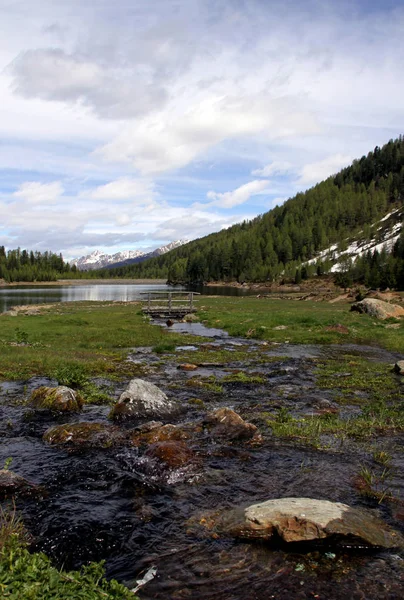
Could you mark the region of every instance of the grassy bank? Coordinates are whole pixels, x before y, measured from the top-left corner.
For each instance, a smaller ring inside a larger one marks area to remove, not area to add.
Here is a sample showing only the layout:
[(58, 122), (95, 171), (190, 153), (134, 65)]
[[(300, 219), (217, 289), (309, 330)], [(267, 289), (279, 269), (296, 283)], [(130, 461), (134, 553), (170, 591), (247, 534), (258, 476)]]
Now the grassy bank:
[(223, 329), (233, 336), (249, 337), (270, 342), (288, 342), (296, 344), (327, 344), (350, 343), (377, 345), (393, 351), (403, 351), (403, 322), (393, 319), (382, 321), (350, 311), (350, 305), (346, 302), (336, 303), (271, 299), (251, 297), (222, 297), (218, 298), (204, 297), (200, 302), (198, 316), (207, 325)]

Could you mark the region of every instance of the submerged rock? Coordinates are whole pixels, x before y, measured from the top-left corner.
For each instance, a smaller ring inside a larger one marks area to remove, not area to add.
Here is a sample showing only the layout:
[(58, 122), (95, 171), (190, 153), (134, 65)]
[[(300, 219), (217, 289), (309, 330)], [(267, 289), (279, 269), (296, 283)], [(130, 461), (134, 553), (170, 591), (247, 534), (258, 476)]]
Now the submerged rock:
[(33, 391), (29, 400), (29, 404), (35, 408), (40, 409), (44, 409), (53, 412), (75, 412), (81, 410), (83, 403), (82, 397), (74, 390), (65, 386), (51, 387), (41, 386), (41, 387)]
[(39, 486), (31, 483), (21, 476), (8, 469), (0, 469), (0, 498), (5, 499), (15, 495), (27, 496), (39, 494), (43, 491)]
[(152, 458), (156, 458), (161, 461), (167, 466), (171, 468), (179, 468), (187, 465), (195, 459), (195, 456), (191, 449), (182, 441), (166, 441), (153, 444), (146, 451), (145, 456)]
[(133, 445), (138, 446), (152, 444), (159, 442), (176, 441), (184, 440), (189, 438), (190, 434), (180, 427), (170, 424), (163, 425), (161, 422), (152, 422), (140, 427), (135, 430), (130, 430), (129, 437)]
[(224, 438), (231, 441), (248, 440), (257, 442), (261, 441), (261, 437), (256, 426), (243, 420), (241, 416), (231, 409), (227, 407), (224, 407), (207, 414), (203, 423), (210, 431), (211, 435)]
[(373, 317), (384, 320), (391, 317), (396, 318), (404, 317), (404, 308), (398, 305), (371, 298), (367, 298), (359, 302), (352, 304), (351, 311), (355, 311), (368, 314)]
[(127, 434), (115, 426), (106, 424), (91, 422), (82, 422), (80, 423), (71, 423), (54, 426), (45, 431), (43, 438), (46, 442), (52, 445), (66, 447), (77, 450), (80, 449), (97, 448), (97, 449), (114, 447), (127, 444), (128, 442)]
[(223, 514), (213, 526), (211, 521), (210, 527), (238, 538), (251, 540), (270, 541), (274, 543), (310, 543), (333, 547), (369, 549), (383, 549), (404, 547), (404, 538), (400, 533), (393, 530), (386, 524), (368, 511), (351, 507), (345, 504), (307, 498), (279, 498), (252, 505), (244, 509), (235, 509)]
[(182, 363), (181, 365), (180, 363), (177, 367), (178, 370), (188, 371), (192, 371), (198, 369), (198, 365), (197, 365), (190, 363)]
[(127, 388), (122, 394), (110, 413), (110, 418), (118, 420), (121, 419), (150, 417), (164, 418), (176, 413), (180, 410), (178, 406), (174, 401), (169, 400), (165, 393), (160, 390), (157, 386), (141, 379), (132, 379)]

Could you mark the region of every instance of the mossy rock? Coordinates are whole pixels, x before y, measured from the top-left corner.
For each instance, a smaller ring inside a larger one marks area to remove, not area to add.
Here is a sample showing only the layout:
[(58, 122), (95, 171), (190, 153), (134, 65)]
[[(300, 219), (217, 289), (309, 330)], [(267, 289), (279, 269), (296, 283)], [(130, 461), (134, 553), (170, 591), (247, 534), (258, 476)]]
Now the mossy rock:
[(79, 423), (70, 423), (51, 427), (44, 433), (43, 437), (44, 441), (52, 445), (66, 447), (71, 450), (90, 449), (104, 449), (113, 447), (126, 445), (128, 442), (127, 434), (115, 426), (101, 423), (89, 422), (83, 422)]
[(80, 411), (83, 405), (83, 400), (80, 394), (70, 388), (65, 386), (51, 387), (42, 386), (32, 392), (29, 402), (31, 406), (37, 409), (47, 410), (53, 412), (75, 412)]

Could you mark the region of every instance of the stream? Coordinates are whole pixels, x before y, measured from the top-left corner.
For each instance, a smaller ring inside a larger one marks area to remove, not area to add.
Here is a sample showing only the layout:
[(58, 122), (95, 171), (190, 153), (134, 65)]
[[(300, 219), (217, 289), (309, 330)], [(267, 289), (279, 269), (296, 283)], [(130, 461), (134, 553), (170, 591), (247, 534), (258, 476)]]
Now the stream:
[[(142, 448), (123, 447), (72, 452), (45, 444), (42, 434), (53, 424), (80, 421), (108, 422), (109, 406), (85, 406), (81, 413), (58, 417), (34, 412), (22, 402), (40, 385), (56, 385), (55, 381), (36, 378), (25, 382), (0, 383), (0, 464), (12, 456), (11, 470), (45, 489), (44, 495), (17, 499), (17, 507), (34, 539), (33, 550), (44, 552), (65, 569), (78, 568), (89, 561), (106, 560), (106, 574), (131, 587), (153, 567), (157, 574), (137, 592), (141, 600), (168, 599), (251, 600), (317, 598), (322, 600), (343, 599), (401, 599), (404, 594), (404, 551), (370, 553), (314, 550), (299, 553), (270, 547), (262, 543), (249, 543), (211, 537), (188, 524), (212, 510), (283, 497), (307, 497), (343, 502), (353, 506), (371, 509), (397, 530), (404, 532), (404, 506), (378, 505), (376, 501), (359, 495), (352, 482), (369, 455), (365, 447), (347, 440), (322, 451), (276, 439), (264, 425), (263, 413), (285, 408), (297, 415), (306, 415), (334, 402), (333, 393), (316, 387), (315, 365), (317, 359), (335, 352), (357, 353), (370, 359), (393, 364), (399, 357), (381, 349), (355, 346), (323, 347), (315, 346), (265, 345), (257, 341), (233, 339), (219, 330), (208, 330), (199, 324), (175, 324), (174, 329), (211, 338), (211, 345), (233, 350), (244, 348), (245, 358), (216, 367), (207, 364), (192, 372), (177, 370), (174, 352), (164, 363), (148, 348), (134, 349), (128, 360), (149, 367), (146, 378), (183, 406), (181, 414), (168, 422), (186, 427), (203, 419), (206, 413), (223, 406), (232, 408), (263, 433), (263, 444), (254, 446), (215, 439), (203, 429), (187, 441), (193, 457), (186, 465), (167, 467)], [(219, 380), (240, 369), (248, 373), (260, 373), (263, 382), (253, 384), (240, 381), (223, 382), (223, 393), (188, 385), (192, 378), (214, 376)], [(397, 475), (391, 484), (395, 495), (404, 500), (404, 435), (389, 437), (388, 444)], [(271, 359), (257, 365), (249, 360), (257, 349)], [(113, 395), (116, 400), (129, 382), (125, 381), (114, 387)], [(205, 343), (196, 338), (195, 346), (185, 347), (189, 353)], [(354, 411), (359, 407), (344, 407), (345, 412)], [(132, 422), (121, 427), (135, 427)]]

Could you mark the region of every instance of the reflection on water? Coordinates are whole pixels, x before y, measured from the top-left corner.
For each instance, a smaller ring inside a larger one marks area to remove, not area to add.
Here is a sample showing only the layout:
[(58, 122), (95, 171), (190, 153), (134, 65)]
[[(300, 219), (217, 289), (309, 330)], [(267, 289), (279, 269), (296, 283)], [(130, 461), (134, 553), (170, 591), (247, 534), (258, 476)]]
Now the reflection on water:
[(141, 294), (147, 292), (163, 292), (189, 290), (196, 291), (205, 295), (239, 296), (257, 293), (252, 291), (228, 286), (205, 286), (191, 287), (177, 286), (173, 287), (163, 284), (84, 284), (82, 285), (51, 285), (31, 286), (0, 287), (0, 312), (5, 312), (15, 306), (33, 304), (44, 304), (56, 302), (85, 301), (131, 301), (141, 299)]
[[(87, 301), (131, 301), (140, 299), (142, 293), (149, 292), (156, 292), (173, 291), (169, 286), (162, 284), (86, 284), (88, 285), (42, 286), (37, 286), (33, 287), (25, 286), (21, 286), (0, 288), (0, 312), (4, 312), (15, 306), (33, 304), (44, 304), (56, 302)], [(179, 292), (181, 288), (176, 288)]]

